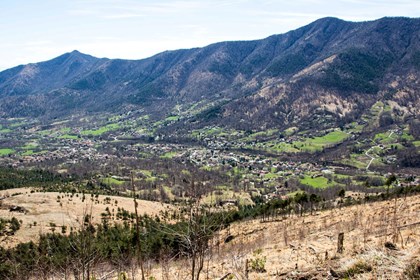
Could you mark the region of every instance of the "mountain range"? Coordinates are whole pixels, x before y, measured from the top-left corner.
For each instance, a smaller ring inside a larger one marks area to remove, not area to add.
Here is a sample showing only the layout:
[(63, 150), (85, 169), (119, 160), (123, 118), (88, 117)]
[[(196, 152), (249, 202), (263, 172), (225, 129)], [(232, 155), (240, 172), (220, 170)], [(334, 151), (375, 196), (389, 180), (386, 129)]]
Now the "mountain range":
[(418, 117), (420, 109), (420, 18), (386, 18), (365, 22), (349, 22), (334, 18), (322, 18), (308, 25), (286, 33), (252, 41), (237, 41), (216, 43), (206, 47), (163, 52), (143, 60), (132, 60), (97, 58), (74, 50), (48, 61), (19, 66), (0, 72), (0, 117), (33, 117), (45, 119), (65, 118), (71, 115), (138, 111), (157, 120), (176, 114), (183, 113), (182, 125), (203, 126), (214, 122), (240, 129), (266, 129), (270, 127), (311, 126), (323, 124), (319, 120), (327, 117), (337, 124), (349, 123), (357, 119), (378, 100), (387, 101), (401, 120)]

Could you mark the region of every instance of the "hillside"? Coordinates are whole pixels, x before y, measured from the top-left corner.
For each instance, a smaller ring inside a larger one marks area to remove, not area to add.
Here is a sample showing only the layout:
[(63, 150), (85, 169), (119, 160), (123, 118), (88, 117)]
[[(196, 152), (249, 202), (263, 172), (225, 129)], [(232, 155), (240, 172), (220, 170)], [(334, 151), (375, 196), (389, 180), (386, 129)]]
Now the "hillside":
[[(416, 194), (395, 196), (389, 200), (371, 201), (359, 193), (349, 193), (345, 198), (336, 200), (333, 208), (322, 209), (324, 202), (317, 204), (312, 211), (300, 214), (293, 209), (277, 209), (264, 216), (234, 222), (209, 237), (204, 255), (203, 269), (200, 279), (278, 279), (418, 279), (419, 272), (419, 227), (420, 195)], [(42, 199), (51, 210), (59, 209), (58, 202), (54, 201), (57, 193), (23, 193), (29, 189), (16, 190), (18, 194), (6, 199), (5, 203), (19, 203), (28, 209), (29, 213), (10, 212), (9, 216), (23, 220), (22, 225), (15, 235), (2, 237), (2, 244), (17, 245), (10, 241), (22, 241), (27, 238), (37, 241), (37, 237), (29, 235), (36, 227), (38, 234), (44, 234), (43, 241), (47, 241), (51, 256), (35, 248), (38, 261), (18, 254), (34, 251), (34, 243), (21, 244), (8, 254), (3, 250), (0, 255), (4, 260), (0, 274), (10, 275), (12, 279), (21, 279), (9, 270), (14, 264), (12, 255), (17, 253), (18, 263), (28, 262), (35, 270), (28, 272), (36, 280), (43, 271), (50, 279), (58, 277), (70, 277), (75, 270), (85, 271), (77, 261), (65, 254), (73, 255), (83, 264), (85, 251), (81, 248), (75, 253), (61, 236), (62, 225), (66, 225), (71, 237), (83, 223), (75, 218), (85, 215), (82, 211), (91, 202), (83, 203), (79, 197), (70, 197), (63, 194), (61, 209), (67, 209), (67, 215), (61, 210), (57, 213), (44, 213), (34, 207)], [(131, 256), (126, 250), (131, 239), (121, 233), (121, 228), (110, 225), (106, 232), (110, 235), (105, 245), (102, 235), (105, 228), (98, 228), (99, 247), (89, 251), (94, 256), (89, 258), (93, 264), (90, 273), (96, 277), (111, 279), (118, 279), (124, 275), (132, 279), (139, 279), (141, 274), (136, 263), (120, 257)], [(160, 248), (160, 252), (153, 252), (154, 258), (149, 257), (145, 265), (145, 275), (150, 278), (163, 279), (185, 279), (190, 277), (191, 258), (172, 256), (166, 247), (155, 243), (143, 243), (148, 249)], [(105, 200), (100, 196), (99, 203), (93, 202), (94, 224), (107, 224), (99, 219), (99, 211), (104, 211)], [(167, 225), (152, 234), (150, 242), (167, 234), (177, 236), (182, 233), (173, 232)], [(111, 255), (113, 263), (107, 263), (107, 259), (97, 258), (104, 246), (108, 250), (116, 250), (116, 255)], [(158, 204), (148, 204), (142, 201), (140, 205), (141, 212), (156, 213)], [(119, 207), (125, 207), (127, 201), (121, 198), (112, 197), (109, 207), (113, 209), (114, 199), (118, 201)], [(339, 234), (344, 234), (343, 250), (338, 252), (338, 238)], [(165, 246), (175, 246), (171, 238)], [(117, 214), (117, 219), (113, 222), (121, 224)], [(28, 268), (24, 267), (17, 268), (23, 271)], [(92, 236), (90, 242), (97, 240)], [(146, 230), (143, 235), (150, 234)], [(62, 262), (66, 266), (58, 266)]]
[[(15, 246), (20, 243), (31, 241), (37, 242), (39, 238), (40, 234), (53, 233), (53, 232), (68, 233), (81, 227), (84, 218), (87, 214), (92, 217), (92, 222), (99, 225), (104, 217), (102, 213), (109, 213), (111, 217), (105, 217), (111, 221), (123, 223), (123, 212), (134, 213), (134, 203), (132, 198), (116, 196), (110, 196), (83, 194), (67, 194), (56, 192), (40, 192), (35, 189), (27, 188), (20, 188), (10, 190), (0, 191), (0, 217), (7, 219), (14, 217), (20, 220), (22, 224), (22, 228), (15, 234), (11, 235), (2, 235), (0, 239), (1, 246), (6, 248)], [(138, 201), (140, 215), (147, 214), (153, 216), (161, 214), (159, 213), (168, 209), (168, 206), (161, 203), (148, 201)], [(19, 207), (20, 211), (10, 211), (14, 207)]]
[(332, 114), (335, 123), (347, 123), (359, 119), (364, 111), (378, 101), (389, 100), (393, 105), (392, 109), (397, 111), (405, 118), (418, 117), (420, 56), (420, 19), (386, 18), (368, 22), (348, 22), (333, 18), (323, 18), (299, 29), (260, 40), (216, 43), (203, 48), (165, 52), (143, 60), (100, 59), (74, 51), (45, 62), (19, 66), (0, 73), (0, 116), (8, 117), (64, 118), (76, 113), (87, 114), (108, 112), (121, 113), (138, 110), (148, 115), (154, 120), (159, 120), (175, 113), (183, 113), (187, 117), (172, 126), (175, 130), (183, 126), (203, 127), (208, 124), (220, 124), (238, 129), (251, 128), (259, 130), (275, 126), (282, 129), (292, 126), (320, 125), (315, 120)]
[[(355, 206), (338, 208), (332, 210), (315, 212), (301, 217), (297, 215), (284, 215), (268, 221), (254, 220), (236, 223), (220, 234), (220, 247), (213, 247), (209, 263), (209, 271), (207, 275), (211, 279), (219, 279), (228, 274), (233, 279), (416, 279), (416, 271), (419, 267), (419, 242), (420, 238), (418, 213), (420, 205), (420, 197), (417, 195), (388, 201), (363, 204)], [(157, 263), (151, 274), (167, 279), (180, 279), (187, 276), (183, 268), (188, 264), (181, 261), (172, 264), (170, 269), (162, 270)], [(344, 247), (342, 253), (337, 252), (338, 237), (339, 233), (344, 233)], [(248, 273), (246, 273), (246, 263), (248, 259)], [(257, 267), (263, 268), (259, 272)]]

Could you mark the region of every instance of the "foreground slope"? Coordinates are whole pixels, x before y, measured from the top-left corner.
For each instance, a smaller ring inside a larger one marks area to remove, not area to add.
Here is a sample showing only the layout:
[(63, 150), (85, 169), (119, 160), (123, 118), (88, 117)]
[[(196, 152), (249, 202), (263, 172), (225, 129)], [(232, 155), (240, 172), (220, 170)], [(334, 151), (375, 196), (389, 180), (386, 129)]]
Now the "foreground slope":
[[(271, 221), (254, 220), (236, 223), (220, 234), (220, 246), (212, 247), (212, 255), (204, 267), (203, 278), (220, 279), (225, 275), (231, 279), (246, 279), (246, 262), (248, 261), (248, 279), (418, 279), (419, 272), (415, 273), (419, 266), (420, 240), (420, 220), (417, 214), (420, 209), (420, 195), (370, 203), (316, 212), (302, 216), (295, 215), (279, 217)], [(183, 279), (188, 276), (185, 270), (189, 263), (178, 262), (170, 264), (171, 270), (163, 269), (157, 265), (150, 275), (166, 279)], [(337, 252), (338, 237), (339, 233), (344, 233), (344, 248), (342, 253)], [(255, 271), (257, 261), (263, 266), (260, 271)]]

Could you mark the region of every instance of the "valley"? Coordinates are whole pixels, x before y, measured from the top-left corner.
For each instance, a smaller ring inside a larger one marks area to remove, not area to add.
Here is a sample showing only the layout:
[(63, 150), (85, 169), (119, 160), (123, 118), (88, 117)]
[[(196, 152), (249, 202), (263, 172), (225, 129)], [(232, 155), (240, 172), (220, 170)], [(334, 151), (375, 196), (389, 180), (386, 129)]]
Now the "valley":
[[(258, 40), (223, 42), (200, 48), (169, 51), (141, 60), (97, 58), (74, 50), (47, 61), (22, 65), (0, 72), (0, 279), (18, 279), (27, 274), (34, 279), (128, 279), (137, 279), (144, 272), (153, 279), (158, 274), (163, 279), (203, 279), (274, 279), (346, 279), (359, 276), (366, 279), (418, 273), (418, 215), (420, 176), (420, 45), (420, 19), (386, 18), (364, 22), (349, 22), (333, 18), (324, 18), (295, 30)], [(340, 233), (345, 234), (344, 253), (335, 249)]]
[(386, 187), (385, 182), (388, 174), (398, 174), (398, 185), (418, 184), (418, 159), (407, 151), (418, 151), (419, 141), (412, 135), (420, 124), (414, 120), (410, 124), (395, 123), (382, 128), (378, 124), (382, 112), (377, 106), (387, 107), (382, 103), (376, 103), (371, 110), (362, 116), (362, 121), (349, 124), (324, 130), (303, 130), (295, 127), (257, 131), (247, 131), (217, 126), (206, 126), (200, 129), (173, 131), (172, 127), (183, 121), (182, 113), (165, 118), (161, 121), (153, 122), (146, 115), (136, 112), (117, 115), (75, 116), (69, 119), (58, 120), (46, 125), (35, 119), (3, 119), (2, 124), (2, 134), (1, 143), (8, 143), (2, 147), (1, 165), (16, 168), (42, 168), (81, 180), (85, 185), (88, 181), (94, 189), (129, 193), (131, 173), (139, 184), (142, 195), (158, 200), (165, 196), (165, 202), (182, 198), (191, 181), (203, 181), (205, 194), (222, 189), (224, 199), (232, 199), (236, 191), (246, 192), (248, 197), (282, 195), (295, 191), (305, 186), (317, 189), (363, 188), (373, 186), (373, 190)]

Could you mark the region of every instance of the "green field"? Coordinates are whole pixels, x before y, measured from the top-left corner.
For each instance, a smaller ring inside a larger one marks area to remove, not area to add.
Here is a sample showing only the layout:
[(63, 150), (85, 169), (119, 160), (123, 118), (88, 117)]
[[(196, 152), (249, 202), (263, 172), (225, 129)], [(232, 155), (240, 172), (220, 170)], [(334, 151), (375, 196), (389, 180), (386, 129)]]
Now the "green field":
[(275, 179), (280, 177), (282, 175), (275, 173), (270, 172), (264, 175), (265, 180), (266, 179)]
[(38, 146), (38, 144), (34, 143), (27, 143), (25, 146), (21, 147), (22, 149), (27, 150), (32, 150), (37, 148)]
[(274, 145), (268, 150), (271, 150), (278, 153), (287, 152), (293, 153), (298, 152), (299, 152), (299, 149), (292, 144), (290, 144), (282, 142)]
[[(326, 147), (338, 144), (344, 141), (350, 135), (345, 132), (337, 130), (320, 137), (308, 138), (301, 138), (301, 140), (290, 143), (274, 141), (270, 141), (266, 142), (256, 143), (255, 147), (251, 145), (245, 146), (250, 149), (254, 149), (256, 146), (259, 149), (266, 150), (277, 153), (283, 153), (312, 152), (321, 151)], [(265, 134), (257, 133), (247, 137), (243, 138), (242, 141), (252, 141), (256, 136), (254, 135), (274, 135), (276, 132), (276, 130), (272, 130)]]
[(251, 142), (256, 140), (259, 138), (268, 137), (272, 136), (280, 131), (277, 129), (268, 129), (270, 130), (261, 131), (254, 133), (251, 134), (247, 136), (242, 138), (241, 141), (244, 142)]
[(362, 131), (364, 127), (365, 126), (357, 123), (358, 122), (354, 122), (350, 124), (348, 130), (347, 128), (347, 132), (359, 133), (362, 132)]
[(171, 159), (178, 154), (176, 153), (178, 152), (166, 152), (166, 153), (160, 156), (160, 158), (167, 159)]
[(166, 118), (165, 121), (171, 122), (174, 121), (178, 121), (179, 120), (179, 116), (170, 116)]
[(204, 136), (208, 136), (219, 135), (223, 133), (223, 128), (218, 127), (215, 127), (211, 128), (206, 128), (199, 130), (195, 130), (192, 132), (192, 136), (198, 136), (200, 134)]
[(342, 131), (333, 131), (321, 137), (315, 137), (312, 141), (308, 141), (316, 144), (325, 145), (330, 144), (334, 144), (339, 143), (345, 140), (348, 136), (348, 134)]
[(60, 131), (62, 134), (66, 134), (71, 132), (71, 128), (65, 127), (63, 128), (61, 128)]
[(52, 134), (54, 132), (51, 130), (40, 130), (42, 131), (38, 131), (37, 133), (42, 136), (47, 136)]
[(100, 181), (102, 181), (102, 183), (110, 185), (122, 185), (125, 181), (118, 180), (114, 178), (110, 177), (106, 177), (108, 178), (104, 178)]
[(144, 176), (148, 177), (152, 177), (152, 171), (148, 170), (139, 170)]
[(210, 171), (218, 169), (216, 168), (218, 167), (207, 166), (205, 165), (199, 168), (206, 171)]
[(97, 129), (91, 130), (85, 130), (80, 133), (83, 135), (85, 135), (98, 136), (110, 131), (116, 130), (120, 128), (120, 125), (115, 123), (111, 124), (109, 124), (105, 126), (101, 127)]
[(406, 132), (405, 131), (401, 137), (403, 140), (411, 141), (415, 140), (414, 137)]
[(20, 155), (25, 156), (29, 156), (34, 154), (34, 151), (32, 150), (26, 150), (25, 152)]
[(370, 112), (372, 115), (377, 116), (383, 111), (384, 107), (384, 103), (381, 101), (376, 102), (372, 107), (371, 106)]
[(4, 149), (0, 149), (0, 156), (5, 156), (15, 153), (15, 150), (8, 148), (2, 148)]
[(208, 205), (215, 205), (218, 201), (229, 200), (237, 200), (240, 206), (241, 205), (252, 205), (253, 203), (250, 194), (245, 192), (235, 192), (231, 190), (227, 190), (224, 186), (219, 186), (222, 188), (218, 188), (218, 194), (214, 193), (216, 192), (211, 192), (203, 197), (201, 200), (202, 203)]
[(300, 179), (300, 182), (303, 184), (316, 188), (325, 188), (331, 186), (332, 186), (332, 184), (328, 182), (328, 179), (322, 176), (317, 177), (313, 178), (310, 176), (305, 175), (303, 179)]
[(289, 127), (291, 128), (286, 128), (288, 129), (284, 130), (284, 134), (287, 136), (289, 136), (295, 133), (299, 130), (297, 127)]
[(342, 131), (333, 131), (321, 137), (308, 138), (304, 141), (299, 141), (294, 143), (294, 147), (299, 149), (302, 151), (313, 152), (320, 151), (329, 146), (335, 145), (340, 143), (344, 141), (350, 135)]
[(4, 127), (0, 125), (0, 133), (10, 133), (12, 130), (8, 128), (2, 128)]
[(76, 135), (66, 134), (60, 136), (57, 138), (62, 139), (73, 139), (77, 140), (75, 139), (80, 139), (80, 137)]
[(397, 140), (398, 142), (398, 135), (394, 134), (396, 133), (384, 132), (386, 133), (379, 133), (375, 135), (374, 140), (375, 142), (384, 144), (395, 143)]
[(147, 182), (153, 182), (157, 180), (159, 178), (155, 176), (154, 176), (153, 172), (149, 170), (138, 170), (146, 177), (145, 180)]
[(10, 127), (13, 128), (17, 128), (18, 127), (27, 124), (24, 122), (18, 122), (10, 124)]
[(350, 159), (343, 159), (341, 162), (341, 163), (356, 167), (356, 168), (361, 169), (367, 168), (366, 167), (370, 160), (370, 158), (369, 158), (363, 154), (350, 154)]

